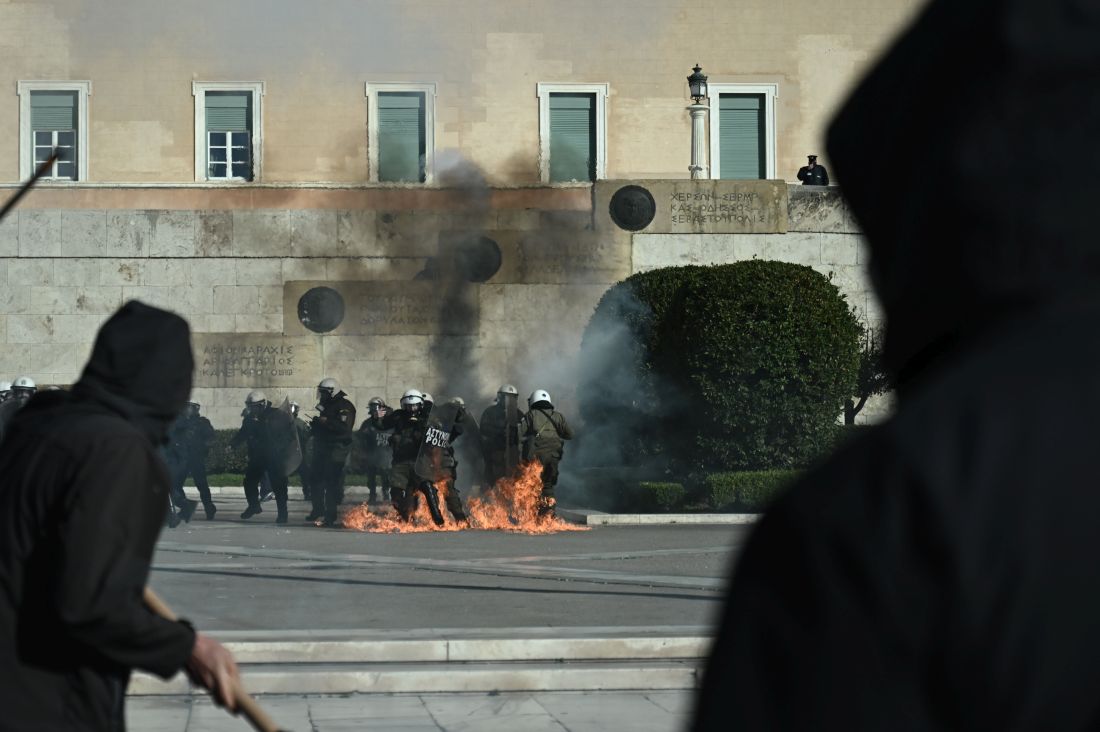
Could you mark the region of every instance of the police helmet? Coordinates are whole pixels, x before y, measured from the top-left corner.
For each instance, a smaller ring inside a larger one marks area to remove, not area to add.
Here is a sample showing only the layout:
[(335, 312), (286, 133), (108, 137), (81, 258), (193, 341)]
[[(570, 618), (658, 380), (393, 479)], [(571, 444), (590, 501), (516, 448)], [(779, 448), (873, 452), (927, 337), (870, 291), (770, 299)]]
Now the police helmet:
[(536, 390), (529, 396), (528, 401), (529, 408), (537, 404), (544, 402), (553, 407), (551, 398), (548, 392), (544, 390)]
[(513, 385), (509, 384), (502, 384), (498, 390), (498, 394), (506, 394), (518, 396), (519, 393), (517, 388)]
[(381, 397), (375, 396), (370, 399), (368, 403), (368, 407), (375, 406), (385, 406), (385, 401)]
[(300, 406), (298, 402), (292, 401), (289, 405), (291, 416), (297, 416), (300, 410)]
[(24, 376), (19, 377), (13, 382), (11, 387), (13, 391), (25, 391), (33, 393), (37, 390), (36, 383), (30, 377)]
[(249, 393), (245, 401), (246, 406), (252, 406), (263, 405), (265, 406), (269, 403), (265, 394), (262, 391), (256, 390)]
[(422, 398), (423, 402), (430, 405), (434, 405), (434, 398), (431, 394), (427, 392), (422, 392)]
[(461, 407), (465, 408), (465, 401), (460, 397), (456, 396), (451, 399), (449, 403)]
[(12, 386), (12, 381), (0, 381), (0, 394), (5, 394), (11, 390)]
[(424, 395), (419, 391), (415, 389), (408, 389), (401, 398), (401, 404), (402, 408), (412, 411), (416, 411), (420, 409), (424, 400)]

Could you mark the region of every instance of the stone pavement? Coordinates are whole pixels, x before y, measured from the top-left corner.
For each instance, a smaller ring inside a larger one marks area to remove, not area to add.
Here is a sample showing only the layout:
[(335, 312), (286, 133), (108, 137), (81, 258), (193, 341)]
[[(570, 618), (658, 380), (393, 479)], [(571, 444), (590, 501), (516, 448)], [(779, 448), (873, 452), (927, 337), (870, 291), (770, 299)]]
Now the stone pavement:
[(291, 524), (274, 525), (274, 505), (246, 523), (238, 519), (244, 501), (222, 498), (215, 522), (200, 518), (162, 534), (151, 579), (152, 586), (181, 614), (202, 629), (230, 631), (256, 630), (391, 629), (632, 626), (710, 626), (719, 608), (730, 563), (751, 526), (657, 526), (595, 527), (587, 531), (540, 536), (481, 531), (408, 534), (372, 534), (316, 528), (301, 521), (308, 508), (303, 501), (291, 501)]
[[(323, 696), (285, 696), (261, 698), (261, 702), (278, 723), (295, 732), (364, 732), (372, 730), (399, 730), (403, 732), (464, 732), (476, 730), (490, 732), (621, 732), (681, 732), (689, 723), (693, 695), (688, 691), (674, 692), (530, 693), (516, 694), (434, 694)], [(130, 699), (126, 705), (129, 732), (245, 732), (249, 725), (213, 706), (208, 698), (167, 697)]]

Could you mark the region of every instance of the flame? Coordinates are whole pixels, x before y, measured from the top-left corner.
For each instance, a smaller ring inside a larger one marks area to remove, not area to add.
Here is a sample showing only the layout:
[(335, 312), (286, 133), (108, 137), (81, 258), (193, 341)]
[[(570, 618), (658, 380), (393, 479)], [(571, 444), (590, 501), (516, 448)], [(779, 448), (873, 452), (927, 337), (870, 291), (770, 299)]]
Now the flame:
[(341, 523), (347, 528), (370, 533), (398, 533), (449, 532), (465, 530), (493, 530), (532, 534), (548, 534), (566, 531), (585, 531), (589, 528), (572, 524), (555, 517), (539, 516), (538, 509), (541, 493), (541, 466), (536, 460), (521, 465), (517, 477), (501, 479), (486, 495), (468, 500), (465, 508), (470, 524), (456, 522), (446, 509), (445, 498), (448, 490), (446, 481), (438, 481), (439, 502), (445, 523), (438, 527), (432, 520), (426, 502), (422, 497), (409, 521), (404, 523), (393, 505), (373, 508), (366, 503), (344, 510)]

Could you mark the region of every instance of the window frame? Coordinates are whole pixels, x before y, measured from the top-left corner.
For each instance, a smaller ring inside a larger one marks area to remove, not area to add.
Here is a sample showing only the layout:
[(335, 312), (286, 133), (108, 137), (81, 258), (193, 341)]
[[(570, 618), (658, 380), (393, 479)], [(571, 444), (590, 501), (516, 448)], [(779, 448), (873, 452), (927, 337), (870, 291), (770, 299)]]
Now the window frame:
[(540, 82), (535, 86), (539, 107), (539, 156), (538, 161), (540, 181), (545, 184), (550, 184), (550, 97), (554, 94), (593, 94), (595, 98), (596, 139), (595, 166), (595, 180), (607, 179), (607, 110), (610, 85), (606, 83), (586, 83)]
[(88, 181), (88, 142), (89, 138), (88, 121), (88, 100), (92, 93), (92, 82), (88, 80), (55, 81), (41, 80), (29, 80), (17, 82), (17, 94), (19, 98), (19, 171), (21, 180), (28, 180), (34, 174), (31, 123), (31, 92), (48, 91), (77, 92), (77, 126), (75, 140), (77, 151), (76, 165), (77, 169), (77, 179), (44, 177), (44, 181), (52, 185), (71, 185)]
[[(215, 183), (239, 185), (259, 182), (262, 178), (263, 146), (263, 118), (262, 99), (265, 93), (265, 81), (247, 82), (206, 82), (192, 81), (192, 94), (194, 98), (194, 109), (195, 181), (203, 183)], [(209, 178), (207, 174), (208, 155), (206, 121), (206, 92), (243, 92), (251, 95), (252, 121), (250, 136), (252, 171), (252, 180), (231, 177), (225, 178)]]
[[(437, 86), (436, 82), (365, 82), (364, 91), (367, 101), (368, 163), (368, 179), (372, 183), (399, 185), (429, 185), (434, 182), (435, 172), (434, 168), (436, 104)], [(421, 183), (399, 183), (379, 180), (378, 96), (380, 92), (420, 93), (424, 95), (425, 156), (424, 171), (425, 180)]]
[(729, 83), (709, 82), (708, 87), (708, 120), (710, 143), (710, 179), (721, 179), (720, 132), (720, 95), (725, 94), (753, 94), (762, 95), (764, 99), (765, 161), (765, 179), (776, 179), (776, 160), (777, 162), (775, 102), (778, 97), (778, 83)]

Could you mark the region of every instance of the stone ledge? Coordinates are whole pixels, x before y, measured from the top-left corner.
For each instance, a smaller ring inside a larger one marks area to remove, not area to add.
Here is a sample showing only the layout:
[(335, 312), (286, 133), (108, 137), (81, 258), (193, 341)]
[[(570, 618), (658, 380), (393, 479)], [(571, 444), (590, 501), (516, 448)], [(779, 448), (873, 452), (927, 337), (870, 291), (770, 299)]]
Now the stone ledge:
[(739, 525), (754, 524), (763, 514), (700, 513), (696, 514), (615, 514), (585, 509), (568, 509), (558, 508), (557, 513), (559, 517), (574, 523), (591, 526), (625, 526), (648, 525), (695, 524)]

